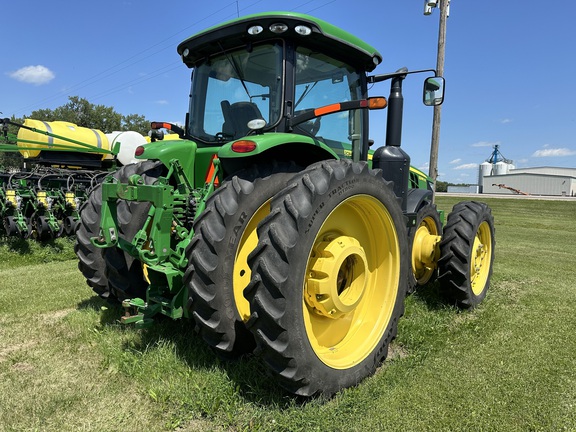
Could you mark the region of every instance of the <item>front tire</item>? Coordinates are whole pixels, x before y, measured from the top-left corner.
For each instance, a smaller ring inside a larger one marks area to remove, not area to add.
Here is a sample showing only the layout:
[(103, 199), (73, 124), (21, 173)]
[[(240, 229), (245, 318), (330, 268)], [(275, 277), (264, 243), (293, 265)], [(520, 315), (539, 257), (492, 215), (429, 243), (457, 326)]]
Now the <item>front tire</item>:
[(313, 165), (291, 180), (291, 185), (273, 199), (270, 213), (258, 227), (259, 243), (249, 259), (253, 279), (245, 290), (252, 312), (248, 325), (255, 337), (264, 361), (283, 387), (292, 393), (303, 396), (330, 395), (344, 388), (355, 385), (374, 372), (387, 356), (389, 345), (396, 335), (398, 321), (404, 310), (404, 300), (409, 269), (407, 237), (403, 215), (390, 183), (382, 179), (380, 171), (369, 170), (367, 165), (346, 160), (332, 160)]
[(411, 294), (419, 286), (423, 286), (435, 280), (437, 276), (437, 264), (439, 257), (438, 241), (442, 234), (443, 230), (439, 214), (435, 204), (427, 203), (419, 209), (417, 213), (415, 226), (409, 229), (409, 240), (411, 248), (411, 252), (412, 274), (410, 280), (408, 293)]
[(188, 306), (202, 337), (222, 358), (233, 358), (253, 350), (255, 345), (252, 335), (245, 327), (244, 323), (250, 315), (250, 305), (243, 295), (243, 290), (249, 282), (251, 274), (247, 261), (248, 255), (257, 245), (256, 226), (269, 212), (269, 201), (278, 192), (285, 187), (286, 183), (299, 169), (295, 164), (273, 164), (262, 167), (256, 167), (240, 172), (223, 183), (208, 199), (206, 208), (194, 223), (194, 236), (188, 250), (189, 266), (184, 276), (184, 284), (188, 286), (189, 298)]
[(485, 297), (490, 284), (493, 267), (495, 245), (494, 228), (494, 219), (491, 213), (491, 209), (484, 203), (471, 201), (457, 203), (448, 217), (440, 247), (441, 251), (441, 257), (439, 261), (439, 280), (441, 284), (443, 293), (447, 300), (461, 308), (466, 309), (476, 307)]

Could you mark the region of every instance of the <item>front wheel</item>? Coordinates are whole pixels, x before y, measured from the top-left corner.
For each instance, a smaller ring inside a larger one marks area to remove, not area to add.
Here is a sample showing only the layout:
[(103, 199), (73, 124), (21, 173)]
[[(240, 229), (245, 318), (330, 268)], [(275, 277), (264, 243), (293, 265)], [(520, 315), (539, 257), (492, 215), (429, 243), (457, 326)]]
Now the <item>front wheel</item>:
[(449, 301), (464, 309), (472, 308), (478, 305), (485, 297), (490, 284), (493, 267), (495, 245), (494, 228), (494, 219), (491, 213), (491, 209), (484, 203), (471, 201), (457, 203), (448, 217), (440, 247), (441, 255), (439, 262), (439, 279), (443, 293)]
[(403, 215), (390, 183), (383, 180), (379, 171), (369, 170), (366, 164), (341, 159), (314, 164), (291, 180), (291, 186), (285, 189), (272, 200), (270, 215), (265, 218), (258, 228), (259, 244), (249, 258), (253, 276), (244, 294), (250, 302), (251, 315), (247, 325), (254, 334), (264, 361), (285, 389), (297, 395), (310, 396), (321, 394), (330, 395), (344, 388), (355, 385), (374, 372), (387, 356), (389, 344), (396, 335), (398, 320), (402, 314), (409, 269), (407, 237)]
[(439, 256), (438, 242), (439, 242), (443, 232), (440, 216), (434, 204), (427, 203), (419, 209), (417, 213), (415, 226), (409, 229), (409, 240), (411, 248), (412, 278), (410, 278), (409, 289), (410, 294), (418, 287), (434, 281), (437, 275), (437, 263)]

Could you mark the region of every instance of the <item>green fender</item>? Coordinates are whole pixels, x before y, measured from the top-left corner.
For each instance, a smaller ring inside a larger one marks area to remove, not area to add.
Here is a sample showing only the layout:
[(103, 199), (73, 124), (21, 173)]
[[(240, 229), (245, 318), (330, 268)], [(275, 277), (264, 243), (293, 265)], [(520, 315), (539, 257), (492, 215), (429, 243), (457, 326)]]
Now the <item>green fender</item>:
[(298, 134), (274, 132), (248, 136), (225, 144), (218, 150), (218, 156), (226, 174), (229, 174), (256, 162), (265, 162), (273, 159), (284, 160), (290, 159), (304, 166), (319, 160), (332, 159), (339, 159), (346, 156), (344, 146), (340, 144), (340, 148), (330, 147), (324, 143), (314, 138)]

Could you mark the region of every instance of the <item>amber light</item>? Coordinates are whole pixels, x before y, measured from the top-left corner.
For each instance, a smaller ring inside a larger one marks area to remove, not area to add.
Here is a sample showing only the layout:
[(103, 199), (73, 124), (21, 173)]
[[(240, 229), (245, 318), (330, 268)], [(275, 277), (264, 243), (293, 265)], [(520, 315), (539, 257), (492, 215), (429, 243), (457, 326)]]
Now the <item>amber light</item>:
[(141, 156), (144, 152), (144, 146), (138, 146), (135, 150), (135, 156)]
[(257, 146), (255, 142), (250, 140), (241, 140), (233, 143), (231, 146), (232, 151), (239, 153), (246, 153), (251, 152), (255, 150)]
[(382, 97), (373, 97), (368, 99), (368, 105), (369, 109), (382, 109), (386, 107), (387, 106), (387, 102), (386, 98)]
[(159, 129), (164, 128), (170, 130), (171, 130), (171, 126), (169, 123), (159, 122), (152, 122), (151, 125), (151, 129)]

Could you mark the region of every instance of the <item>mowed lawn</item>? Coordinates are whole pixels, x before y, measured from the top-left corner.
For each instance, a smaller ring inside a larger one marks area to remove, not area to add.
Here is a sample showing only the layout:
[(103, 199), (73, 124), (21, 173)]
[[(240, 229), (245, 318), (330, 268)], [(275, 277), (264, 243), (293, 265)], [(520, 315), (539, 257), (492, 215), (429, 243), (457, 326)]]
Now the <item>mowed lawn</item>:
[[(233, 363), (218, 360), (195, 334), (191, 322), (162, 320), (154, 329), (141, 331), (117, 323), (122, 311), (94, 296), (77, 269), (71, 240), (61, 239), (46, 245), (0, 238), (0, 431), (117, 431), (121, 430), (238, 431), (575, 431), (576, 424), (576, 202), (523, 199), (485, 199), (492, 208), (496, 223), (496, 256), (491, 288), (484, 303), (474, 311), (462, 312), (442, 302), (437, 284), (431, 284), (406, 299), (406, 310), (388, 360), (374, 376), (328, 400), (317, 399), (302, 401), (280, 391), (256, 357), (249, 357)], [(439, 196), (438, 207), (448, 212), (458, 199)]]

